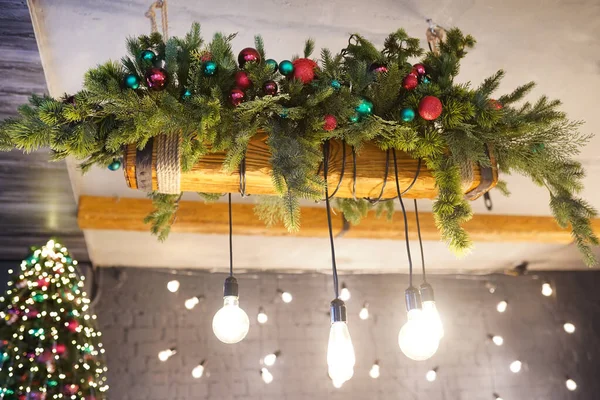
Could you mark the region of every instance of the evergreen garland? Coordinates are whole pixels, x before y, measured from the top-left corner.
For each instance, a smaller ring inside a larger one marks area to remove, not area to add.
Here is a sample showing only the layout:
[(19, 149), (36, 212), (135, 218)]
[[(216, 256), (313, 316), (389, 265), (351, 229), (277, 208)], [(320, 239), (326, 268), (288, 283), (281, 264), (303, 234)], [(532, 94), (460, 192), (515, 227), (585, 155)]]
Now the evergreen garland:
[[(591, 266), (595, 261), (590, 247), (599, 243), (589, 222), (597, 212), (577, 196), (582, 188), (583, 168), (573, 158), (591, 137), (578, 132), (579, 122), (570, 121), (559, 109), (560, 102), (543, 97), (534, 103), (519, 104), (535, 85), (531, 82), (495, 99), (491, 97), (505, 74), (500, 70), (476, 88), (453, 82), (459, 71), (460, 61), (475, 44), (474, 38), (456, 29), (449, 30), (438, 54), (421, 50), (418, 39), (409, 37), (402, 28), (388, 36), (381, 51), (358, 33), (351, 36), (347, 47), (337, 54), (322, 50), (316, 79), (308, 83), (280, 75), (265, 60), (263, 38), (255, 37), (255, 46), (262, 59), (260, 63), (246, 63), (243, 69), (254, 84), (244, 91), (246, 101), (234, 108), (228, 98), (235, 84), (234, 75), (240, 71), (230, 45), (235, 35), (215, 34), (210, 44), (202, 40), (199, 24), (195, 24), (184, 38), (172, 37), (165, 44), (159, 33), (127, 40), (128, 55), (120, 63), (109, 62), (87, 71), (83, 89), (68, 100), (37, 96), (19, 109), (20, 117), (0, 122), (0, 150), (17, 148), (28, 152), (43, 147), (52, 148), (55, 160), (73, 156), (80, 160), (84, 171), (94, 164), (106, 167), (122, 155), (124, 146), (135, 143), (140, 149), (155, 135), (177, 132), (181, 137), (182, 170), (187, 171), (203, 156), (211, 152), (227, 151), (224, 169), (234, 172), (244, 157), (249, 141), (258, 132), (266, 132), (272, 156), (273, 183), (278, 195), (259, 205), (257, 211), (260, 217), (270, 223), (282, 219), (289, 230), (298, 230), (300, 225), (299, 199), (322, 199), (324, 182), (317, 172), (322, 159), (321, 144), (328, 139), (340, 139), (359, 150), (367, 140), (384, 149), (397, 149), (422, 159), (433, 172), (439, 194), (432, 209), (442, 236), (452, 249), (460, 252), (469, 248), (471, 240), (460, 225), (471, 217), (471, 209), (464, 197), (460, 183), (460, 165), (472, 162), (489, 165), (486, 149), (492, 149), (502, 173), (521, 173), (549, 190), (551, 208), (559, 224), (565, 227), (571, 226), (574, 240)], [(163, 91), (150, 90), (142, 83), (137, 89), (127, 88), (123, 81), (129, 73), (143, 82), (144, 72), (154, 64), (141, 56), (144, 50), (152, 50), (170, 77)], [(180, 196), (152, 193), (157, 208), (146, 220), (153, 224), (152, 231), (164, 238), (174, 219)], [(400, 112), (406, 108), (417, 109), (424, 96), (435, 96), (441, 100), (444, 112), (433, 122), (420, 117), (404, 122)], [(357, 223), (371, 206), (366, 201), (342, 199), (337, 204), (350, 222)], [(409, 60), (419, 56), (428, 74), (415, 89), (406, 90), (402, 80), (414, 69)], [(279, 94), (264, 95), (261, 84), (270, 80), (278, 82)], [(328, 113), (337, 118), (337, 129), (325, 131), (323, 120)], [(372, 103), (372, 113), (357, 114), (356, 106), (365, 99)], [(208, 60), (217, 64), (216, 74), (205, 76), (202, 70)], [(304, 50), (304, 58), (310, 57), (315, 44), (309, 39)], [(381, 73), (370, 71), (375, 62), (386, 66), (386, 71)], [(389, 211), (391, 202), (378, 206)], [(507, 194), (506, 184), (498, 187)]]

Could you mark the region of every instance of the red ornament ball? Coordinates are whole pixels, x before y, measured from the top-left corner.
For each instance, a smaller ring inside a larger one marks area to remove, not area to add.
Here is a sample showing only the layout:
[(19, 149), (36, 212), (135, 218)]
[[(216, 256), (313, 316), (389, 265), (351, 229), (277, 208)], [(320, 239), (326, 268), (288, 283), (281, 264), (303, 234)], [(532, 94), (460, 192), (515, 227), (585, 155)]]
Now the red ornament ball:
[(493, 99), (490, 99), (488, 102), (489, 106), (494, 109), (496, 110), (500, 110), (503, 109), (503, 105), (497, 100)]
[(436, 97), (432, 96), (426, 96), (420, 101), (418, 110), (419, 114), (423, 119), (431, 121), (434, 120), (440, 116), (442, 112), (442, 104), (440, 100)]
[(79, 323), (75, 320), (71, 320), (66, 323), (66, 325), (67, 329), (71, 332), (73, 333), (76, 332), (78, 327), (79, 327)]
[(370, 65), (369, 70), (370, 72), (377, 73), (387, 73), (388, 71), (388, 69), (386, 65), (381, 63), (374, 63)]
[(237, 88), (235, 88), (231, 90), (229, 97), (230, 101), (232, 105), (237, 106), (242, 103), (245, 99), (245, 95), (243, 91)]
[(407, 90), (411, 90), (415, 89), (418, 85), (418, 80), (417, 76), (411, 73), (404, 78), (402, 84), (403, 88)]
[(76, 384), (68, 384), (70, 385), (65, 385), (64, 391), (69, 395), (74, 395), (78, 392), (79, 388), (80, 387)]
[(53, 352), (55, 352), (57, 354), (61, 355), (67, 352), (65, 351), (67, 350), (65, 345), (60, 343), (57, 343), (53, 345)]
[(324, 116), (324, 122), (323, 129), (326, 131), (330, 131), (334, 130), (337, 126), (337, 120), (335, 116), (330, 114), (328, 114)]
[(278, 86), (276, 82), (271, 80), (270, 81), (266, 81), (263, 85), (263, 92), (267, 95), (276, 95), (278, 91)]
[(235, 75), (235, 81), (236, 87), (242, 90), (245, 90), (249, 88), (252, 84), (252, 83), (247, 73), (243, 71), (238, 71)]
[(150, 89), (156, 90), (160, 90), (164, 89), (168, 81), (168, 77), (167, 73), (164, 69), (160, 68), (151, 68), (146, 71), (145, 77), (147, 85)]
[(212, 54), (210, 52), (206, 51), (204, 51), (201, 55), (200, 59), (201, 59), (202, 63), (203, 62), (211, 61), (212, 59)]
[(241, 50), (238, 56), (238, 63), (240, 67), (240, 68), (244, 68), (245, 64), (248, 62), (260, 62), (261, 58), (259, 53), (256, 49), (248, 47)]
[(313, 81), (315, 77), (315, 71), (318, 67), (317, 63), (311, 59), (305, 58), (299, 58), (293, 62), (294, 70), (291, 76), (295, 79), (301, 80), (305, 85)]
[(420, 63), (413, 65), (413, 72), (417, 72), (415, 73), (419, 76), (422, 76), (426, 74), (426, 70), (424, 65)]
[(39, 278), (37, 282), (38, 287), (47, 287), (49, 286), (49, 282), (48, 280), (44, 278)]

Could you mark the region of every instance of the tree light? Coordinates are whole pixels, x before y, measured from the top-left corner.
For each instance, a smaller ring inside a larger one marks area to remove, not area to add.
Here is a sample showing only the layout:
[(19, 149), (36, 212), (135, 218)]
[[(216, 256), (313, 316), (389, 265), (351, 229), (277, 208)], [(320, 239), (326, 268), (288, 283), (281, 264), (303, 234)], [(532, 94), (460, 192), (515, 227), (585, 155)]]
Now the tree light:
[(496, 335), (495, 335), (491, 337), (492, 342), (497, 346), (502, 346), (504, 341), (502, 336)]
[(264, 324), (268, 321), (268, 317), (263, 308), (261, 307), (260, 306), (259, 311), (257, 316), (257, 320), (259, 322), (257, 323)]
[(429, 370), (426, 374), (426, 379), (428, 382), (432, 382), (436, 380), (437, 376), (437, 371), (436, 373), (437, 368), (433, 368), (435, 369)]
[(569, 378), (570, 379), (567, 379), (565, 383), (568, 390), (570, 391), (574, 391), (577, 389), (577, 385), (575, 381), (574, 380)]
[(566, 332), (570, 334), (574, 333), (576, 329), (574, 324), (569, 322), (568, 322), (564, 324), (563, 327), (565, 331)]
[(290, 303), (293, 299), (293, 298), (292, 294), (286, 291), (283, 291), (279, 290), (280, 295), (283, 302), (286, 303)]
[(172, 280), (167, 283), (167, 288), (170, 292), (174, 293), (178, 291), (180, 286), (180, 282), (177, 280)]
[(344, 302), (339, 299), (334, 299), (331, 303), (331, 325), (328, 346), (327, 356), (328, 372), (331, 379), (342, 383), (350, 379), (353, 375), (355, 362), (356, 362), (354, 349), (347, 325), (346, 312), (346, 308)]
[(171, 348), (171, 349), (164, 350), (159, 352), (158, 355), (159, 360), (163, 362), (165, 362), (171, 357), (176, 354), (176, 350), (175, 348)]
[(516, 373), (520, 372), (522, 367), (522, 362), (518, 360), (514, 360), (510, 365), (510, 367), (509, 367), (511, 372)]
[(545, 282), (546, 283), (543, 283), (541, 292), (544, 296), (548, 297), (552, 295), (553, 293), (553, 289), (551, 285), (549, 283)]
[(351, 294), (349, 290), (343, 282), (342, 284), (339, 298), (343, 301), (345, 302), (351, 299)]
[(506, 311), (508, 304), (505, 300), (502, 301), (498, 303), (496, 308), (499, 313), (503, 313)]
[(374, 379), (376, 379), (380, 377), (380, 367), (378, 361), (375, 361), (371, 368), (369, 372), (370, 377)]
[(261, 376), (263, 380), (266, 384), (270, 384), (273, 380), (274, 379), (272, 374), (269, 372), (267, 368), (262, 368), (260, 371)]
[(202, 377), (204, 373), (205, 368), (204, 367), (205, 361), (203, 361), (193, 369), (191, 375), (192, 373), (193, 378), (198, 379)]
[(367, 304), (366, 301), (363, 306), (363, 307), (359, 313), (359, 317), (361, 320), (365, 320), (369, 318), (368, 302)]
[(267, 355), (263, 358), (263, 363), (267, 366), (272, 366), (275, 364), (277, 357), (279, 357), (281, 354), (280, 350), (275, 352)]

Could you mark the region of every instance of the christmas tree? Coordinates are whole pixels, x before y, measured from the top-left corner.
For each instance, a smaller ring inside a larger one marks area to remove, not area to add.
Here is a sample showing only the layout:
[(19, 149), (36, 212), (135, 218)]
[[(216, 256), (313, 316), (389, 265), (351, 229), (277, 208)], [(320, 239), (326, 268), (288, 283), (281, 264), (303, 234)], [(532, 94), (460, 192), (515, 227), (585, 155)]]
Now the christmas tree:
[(105, 376), (106, 368), (101, 356), (104, 352), (100, 339), (101, 333), (94, 328), (95, 315), (90, 314), (90, 301), (83, 290), (85, 278), (78, 273), (77, 265), (64, 246), (51, 239), (43, 248), (33, 248), (32, 254), (24, 261), (8, 283), (8, 289), (4, 297), (0, 297), (0, 316), (3, 322), (0, 328), (0, 399), (13, 400), (73, 399), (90, 400), (105, 399), (108, 387)]

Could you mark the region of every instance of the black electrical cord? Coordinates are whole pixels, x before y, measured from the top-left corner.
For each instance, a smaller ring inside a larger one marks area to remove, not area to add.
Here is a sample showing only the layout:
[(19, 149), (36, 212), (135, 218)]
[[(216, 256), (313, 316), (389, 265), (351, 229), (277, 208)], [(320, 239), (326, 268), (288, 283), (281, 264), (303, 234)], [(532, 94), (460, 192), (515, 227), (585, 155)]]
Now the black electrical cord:
[(423, 282), (427, 283), (426, 282), (426, 274), (425, 269), (424, 254), (422, 242), (419, 218), (418, 208), (416, 199), (414, 199), (414, 203), (416, 219), (417, 228), (420, 250), (422, 266), (422, 272)]
[(232, 208), (231, 193), (229, 193), (228, 196), (228, 201), (229, 223), (229, 244), (230, 266), (230, 277), (233, 277), (233, 256), (232, 229)]
[(328, 183), (327, 179), (328, 175), (329, 143), (329, 140), (323, 144), (323, 168), (325, 188), (325, 197), (327, 213), (327, 217), (329, 233), (331, 251), (332, 259), (332, 270), (334, 291), (335, 295), (335, 299), (339, 298), (339, 290), (337, 270), (335, 252), (334, 241), (332, 229), (332, 225), (331, 214), (328, 191)]
[(408, 226), (406, 210), (402, 198), (402, 193), (400, 189), (398, 174), (397, 161), (396, 152), (394, 148), (393, 153), (394, 167), (395, 175), (395, 179), (398, 198), (401, 206), (404, 220), (405, 239), (406, 243), (407, 253), (409, 265), (409, 287), (413, 287), (412, 281), (413, 269), (412, 259), (410, 250)]

